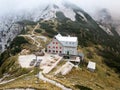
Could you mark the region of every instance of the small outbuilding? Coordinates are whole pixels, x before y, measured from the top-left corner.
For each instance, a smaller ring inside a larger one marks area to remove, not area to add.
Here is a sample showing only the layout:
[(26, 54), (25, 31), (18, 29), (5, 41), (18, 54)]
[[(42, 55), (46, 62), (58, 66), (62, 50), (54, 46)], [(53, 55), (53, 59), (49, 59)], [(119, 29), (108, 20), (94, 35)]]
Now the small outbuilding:
[(94, 62), (89, 61), (87, 68), (88, 70), (94, 72), (96, 68), (96, 63)]

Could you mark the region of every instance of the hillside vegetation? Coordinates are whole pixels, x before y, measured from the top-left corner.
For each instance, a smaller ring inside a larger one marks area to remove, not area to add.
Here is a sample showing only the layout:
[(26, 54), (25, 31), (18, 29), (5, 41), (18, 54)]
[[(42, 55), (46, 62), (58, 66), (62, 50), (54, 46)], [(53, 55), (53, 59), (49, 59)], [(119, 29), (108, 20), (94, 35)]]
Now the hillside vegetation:
[[(36, 22), (23, 20), (25, 21), (17, 22), (23, 26), (23, 29), (20, 35), (18, 36), (11, 42), (10, 47), (7, 47), (7, 50), (0, 55), (0, 76), (1, 78), (6, 75), (7, 75), (5, 79), (6, 80), (12, 79), (19, 76), (26, 74), (28, 74), (29, 75), (18, 79), (15, 81), (8, 84), (0, 85), (0, 88), (3, 89), (2, 87), (10, 88), (21, 87), (27, 87), (24, 85), (31, 85), (29, 86), (40, 89), (42, 88), (39, 87), (43, 85), (44, 86), (48, 85), (47, 90), (52, 90), (53, 85), (40, 81), (40, 86), (31, 82), (33, 82), (37, 81), (36, 80), (34, 73), (30, 74), (31, 69), (26, 69), (21, 67), (18, 62), (18, 56), (20, 52), (24, 49), (26, 49), (30, 51), (30, 53), (33, 53), (41, 49), (41, 48), (45, 48), (49, 40), (50, 40), (58, 33), (62, 33), (60, 34), (65, 35), (77, 36), (78, 38), (79, 44), (78, 49), (79, 51), (84, 53), (85, 55), (84, 64), (82, 64), (77, 68), (73, 68), (73, 69), (70, 73), (65, 76), (60, 75), (52, 77), (48, 76), (50, 75), (45, 75), (48, 77), (59, 82), (68, 87), (73, 88), (73, 90), (77, 90), (81, 89), (86, 90), (92, 90), (90, 89), (97, 90), (104, 90), (102, 89), (109, 90), (119, 90), (120, 88), (119, 83), (120, 85), (120, 38), (118, 35), (117, 37), (111, 36), (104, 32), (99, 26), (89, 15), (84, 12), (83, 12), (86, 17), (88, 21), (87, 22), (82, 20), (80, 15), (76, 14), (76, 21), (72, 21), (64, 16), (61, 12), (56, 13), (57, 17), (53, 20), (47, 20), (49, 21), (41, 20)], [(93, 73), (89, 72), (86, 68), (88, 61), (92, 61), (96, 62), (97, 66), (97, 70)], [(45, 43), (42, 39), (38, 39), (37, 36), (44, 36), (48, 39)], [(59, 88), (55, 87), (54, 86), (54, 90), (56, 89), (59, 90)], [(30, 79), (30, 82), (26, 81)], [(24, 82), (26, 84), (23, 84), (23, 80)], [(17, 83), (17, 85), (13, 84)], [(46, 87), (41, 87), (44, 88)]]
[[(77, 36), (79, 41), (79, 45), (84, 48), (85, 47), (87, 47), (97, 45), (101, 45), (103, 49), (102, 50), (98, 49), (99, 55), (105, 58), (104, 61), (105, 64), (112, 68), (117, 72), (119, 73), (120, 71), (120, 37), (117, 37), (111, 36), (106, 33), (100, 28), (98, 26), (95, 22), (91, 19), (93, 23), (90, 24), (90, 27), (88, 23), (81, 25), (81, 22), (76, 21), (74, 22), (69, 20), (69, 19), (65, 19), (59, 22), (56, 20), (55, 19), (55, 23), (52, 21), (44, 21), (40, 22), (41, 27), (39, 27), (46, 31), (43, 33), (42, 34), (46, 36), (49, 36), (50, 38), (57, 34), (57, 33), (61, 33), (62, 35), (66, 35)], [(57, 25), (56, 23), (57, 21)], [(94, 27), (95, 26), (97, 27)]]

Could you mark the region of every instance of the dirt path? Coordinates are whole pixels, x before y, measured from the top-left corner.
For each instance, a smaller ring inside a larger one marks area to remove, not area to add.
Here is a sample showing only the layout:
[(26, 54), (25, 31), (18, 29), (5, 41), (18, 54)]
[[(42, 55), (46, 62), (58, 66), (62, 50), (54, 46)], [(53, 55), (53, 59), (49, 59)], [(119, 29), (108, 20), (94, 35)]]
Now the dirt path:
[(38, 22), (37, 24), (33, 30), (32, 31), (31, 35), (34, 35), (34, 31), (40, 26)]
[(18, 79), (28, 74), (23, 74), (25, 75), (22, 75), (16, 78), (9, 80), (0, 82), (0, 85), (8, 83), (16, 80), (17, 79)]
[[(37, 23), (37, 24), (34, 29), (33, 29), (31, 34), (25, 35), (18, 35), (21, 36), (31, 38), (33, 40), (33, 44), (37, 43), (37, 47), (40, 47), (41, 44), (36, 40), (34, 34), (35, 36), (34, 31), (39, 27), (39, 23)], [(34, 36), (34, 37), (33, 38), (33, 36)]]
[(52, 84), (57, 86), (58, 87), (59, 87), (63, 90), (73, 90), (69, 88), (68, 88), (61, 84), (53, 80), (51, 80), (43, 76), (41, 72), (39, 72), (39, 79), (44, 80), (42, 81), (46, 81)]

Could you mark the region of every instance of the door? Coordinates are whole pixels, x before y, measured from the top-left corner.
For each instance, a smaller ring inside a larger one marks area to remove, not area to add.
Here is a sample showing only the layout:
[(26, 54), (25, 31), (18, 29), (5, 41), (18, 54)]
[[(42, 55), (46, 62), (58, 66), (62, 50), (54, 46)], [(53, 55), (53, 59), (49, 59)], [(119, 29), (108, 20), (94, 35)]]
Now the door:
[(68, 56), (70, 54), (68, 50), (67, 53)]

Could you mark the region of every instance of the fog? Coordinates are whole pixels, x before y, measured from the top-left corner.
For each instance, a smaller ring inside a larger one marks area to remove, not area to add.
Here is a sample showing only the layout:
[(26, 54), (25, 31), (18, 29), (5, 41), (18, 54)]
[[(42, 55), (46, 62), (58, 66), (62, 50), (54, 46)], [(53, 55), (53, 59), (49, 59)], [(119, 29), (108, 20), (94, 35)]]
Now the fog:
[(44, 4), (52, 3), (56, 3), (58, 4), (65, 1), (68, 2), (74, 3), (75, 4), (87, 12), (91, 15), (94, 16), (96, 11), (101, 9), (104, 8), (108, 9), (112, 15), (113, 17), (118, 18), (120, 17), (120, 0), (43, 0), (45, 1), (41, 0), (0, 0), (0, 16), (3, 16), (10, 13), (18, 12), (22, 10), (29, 10), (27, 11), (34, 9), (38, 7), (42, 8), (42, 6), (46, 5)]
[(99, 10), (104, 8), (108, 9), (108, 10), (114, 18), (119, 19), (120, 17), (120, 10), (119, 12), (120, 8), (120, 0), (74, 0), (77, 2), (72, 2), (76, 4), (86, 11), (93, 16), (94, 16), (95, 12)]

